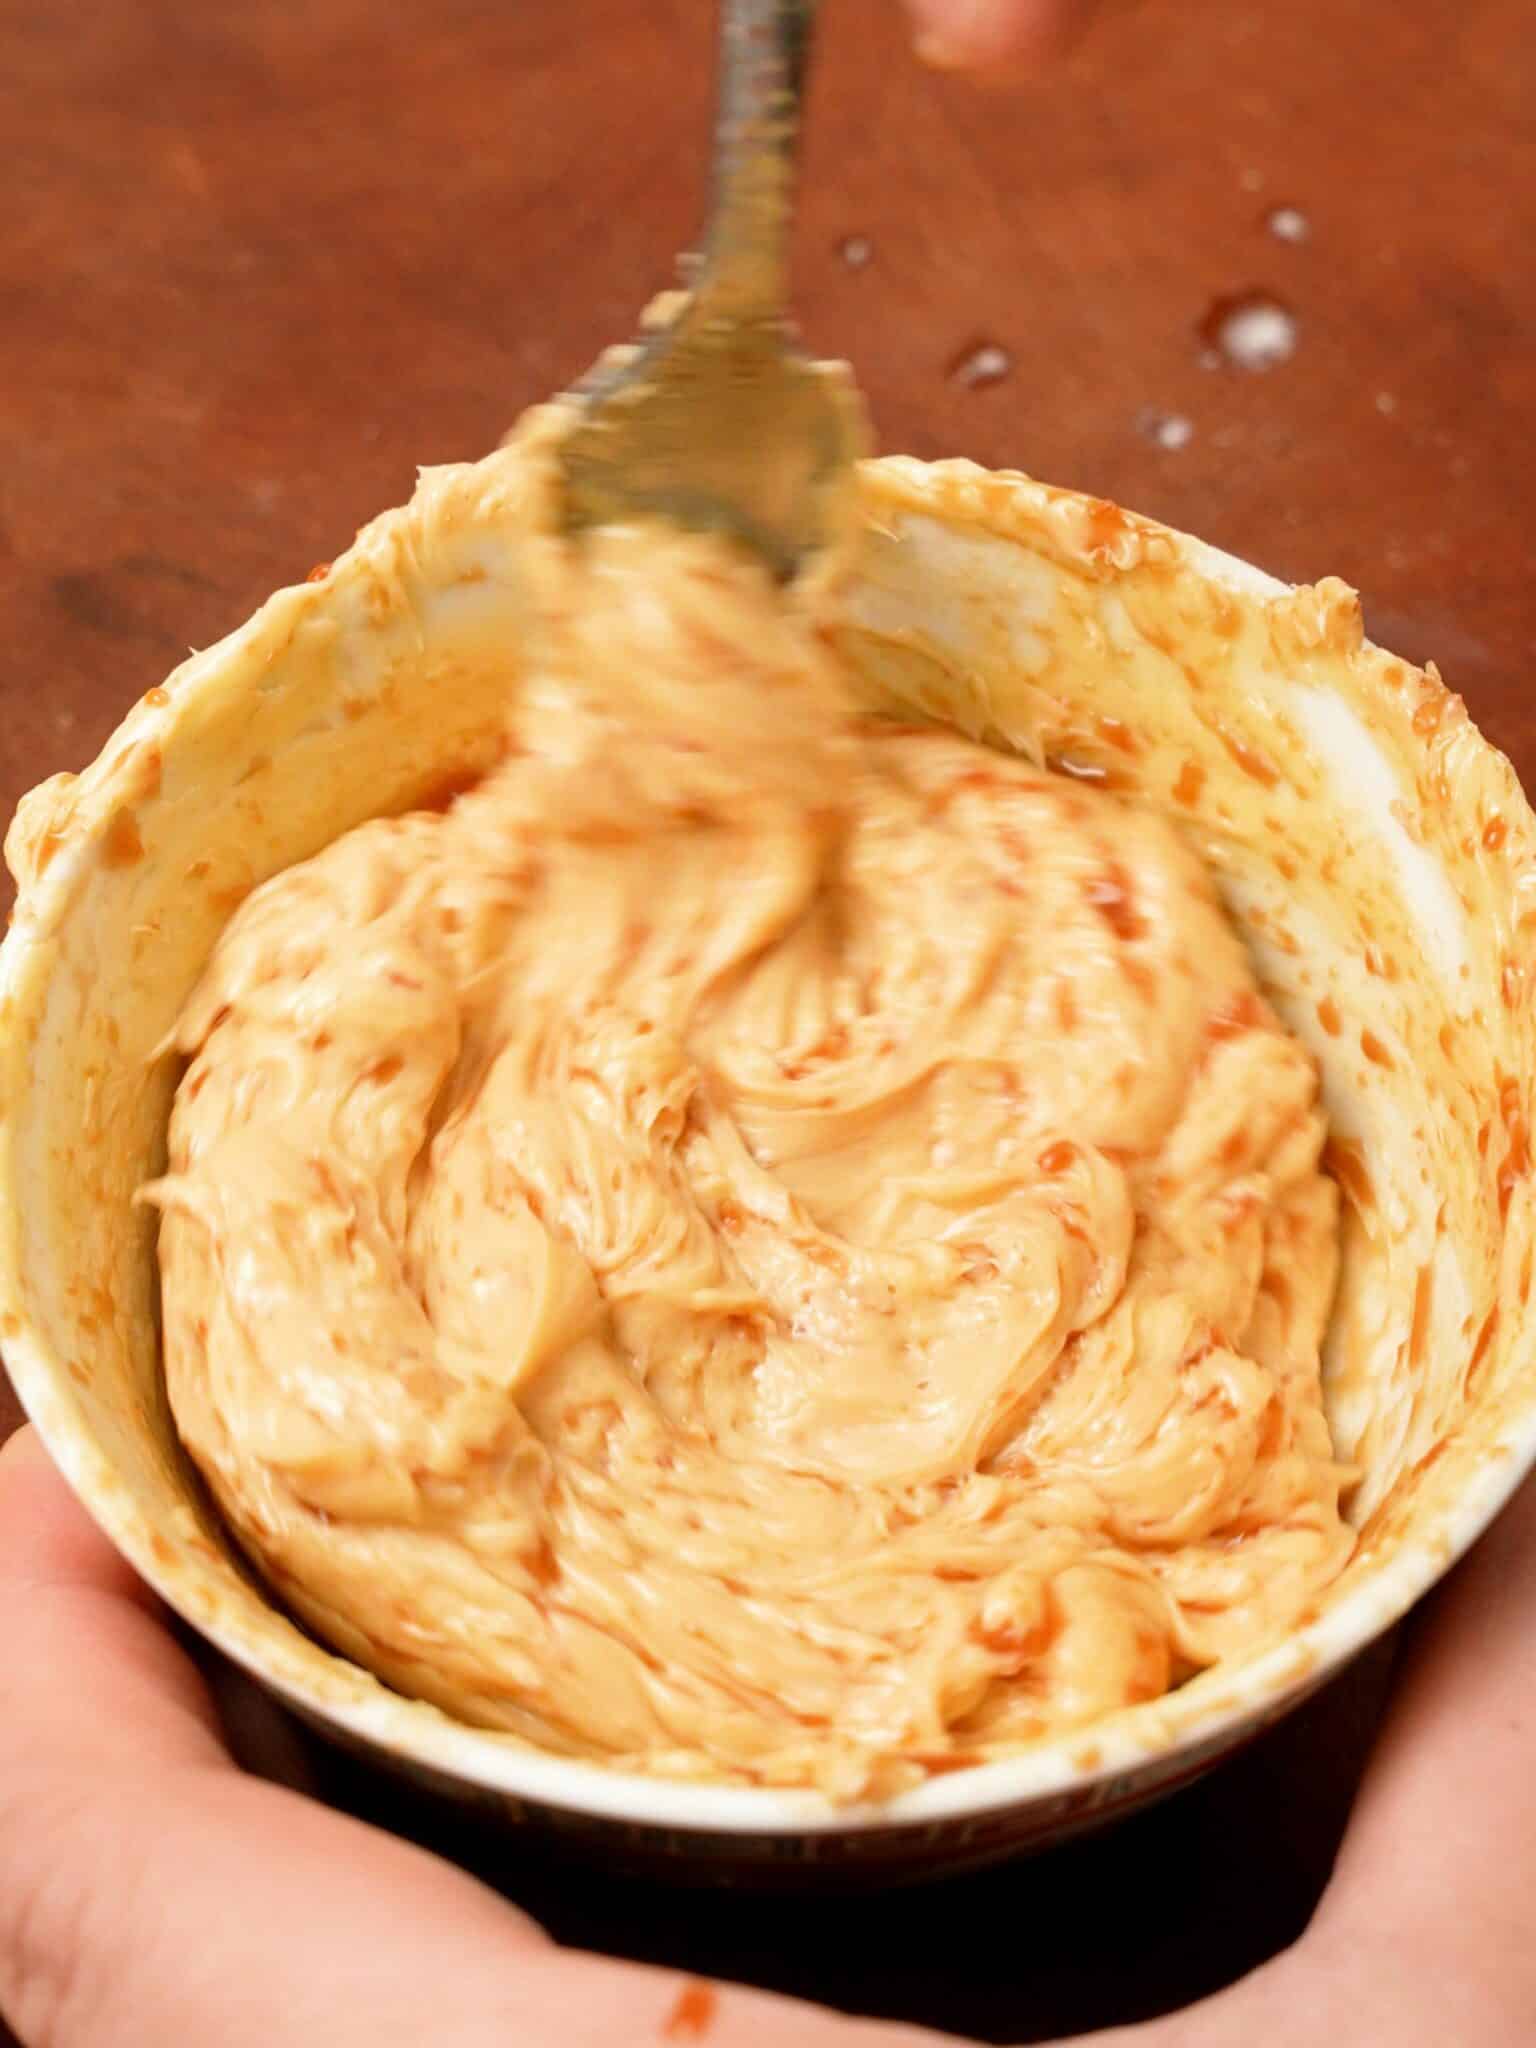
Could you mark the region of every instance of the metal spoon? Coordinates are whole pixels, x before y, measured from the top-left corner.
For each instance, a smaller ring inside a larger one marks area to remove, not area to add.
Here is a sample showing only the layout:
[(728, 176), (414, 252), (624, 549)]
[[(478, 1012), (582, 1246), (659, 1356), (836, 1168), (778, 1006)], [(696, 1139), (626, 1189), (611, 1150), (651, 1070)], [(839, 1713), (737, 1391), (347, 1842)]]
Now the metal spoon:
[(563, 443), (566, 525), (573, 530), (643, 515), (733, 535), (763, 556), (782, 580), (796, 575), (834, 539), (864, 434), (862, 411), (846, 373), (812, 361), (795, 345), (787, 316), (788, 250), (801, 93), (818, 0), (721, 0), (719, 78), (711, 209), (698, 273), (667, 324), (600, 371), (578, 392), (583, 409)]

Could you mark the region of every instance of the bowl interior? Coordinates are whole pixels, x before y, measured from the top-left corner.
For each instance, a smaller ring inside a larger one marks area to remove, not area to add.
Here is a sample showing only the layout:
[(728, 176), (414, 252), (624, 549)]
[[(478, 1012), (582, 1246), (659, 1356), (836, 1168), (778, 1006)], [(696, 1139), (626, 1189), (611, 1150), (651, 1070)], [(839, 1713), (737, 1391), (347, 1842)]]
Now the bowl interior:
[[(1174, 815), (1214, 873), (1274, 1001), (1321, 1061), (1332, 1124), (1331, 1164), (1344, 1192), (1345, 1265), (1324, 1369), (1335, 1438), (1363, 1475), (1352, 1499), (1360, 1551), (1319, 1615), (1281, 1650), (1211, 1672), (1101, 1729), (904, 1795), (914, 1815), (1046, 1794), (1077, 1777), (1177, 1756), (1283, 1700), (1389, 1623), (1491, 1516), (1532, 1453), (1529, 935), (1536, 916), (1536, 826), (1511, 773), (1438, 680), (1366, 644), (1353, 595), (1336, 583), (1296, 591), (1107, 504), (970, 467), (890, 460), (866, 468), (864, 542), (837, 636), (875, 704), (933, 718)], [(438, 1770), (583, 1809), (689, 1825), (804, 1828), (857, 1824), (808, 1795), (660, 1785), (541, 1755), (398, 1698), (275, 1613), (228, 1547), (177, 1445), (160, 1385), (152, 1219), (132, 1197), (160, 1167), (175, 1063), (160, 1050), (224, 922), (250, 888), (366, 817), (429, 803), (495, 762), (524, 612), (508, 456), (428, 474), (411, 505), (374, 522), (322, 580), (278, 594), (249, 624), (148, 692), (84, 775), (56, 778), (28, 799), (6, 846), (22, 892), (0, 967), (0, 1338), (20, 1394), (83, 1497), (131, 1559), (190, 1620), (311, 1713)]]

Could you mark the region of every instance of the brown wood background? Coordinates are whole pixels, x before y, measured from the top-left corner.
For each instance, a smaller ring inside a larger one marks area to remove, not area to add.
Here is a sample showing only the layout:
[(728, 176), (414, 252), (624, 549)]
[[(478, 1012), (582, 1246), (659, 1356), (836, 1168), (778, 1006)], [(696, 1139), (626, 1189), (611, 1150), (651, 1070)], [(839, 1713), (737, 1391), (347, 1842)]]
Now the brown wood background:
[[(0, 812), (41, 775), (88, 759), (131, 699), (410, 490), (415, 465), (482, 453), (518, 412), (623, 333), (695, 226), (707, 109), (710, 9), (685, 0), (0, 0)], [(1519, 767), (1536, 769), (1531, 459), (1536, 379), (1536, 46), (1524, 0), (1154, 0), (1111, 7), (1079, 55), (1039, 84), (983, 91), (910, 63), (894, 0), (828, 0), (809, 156), (798, 292), (810, 339), (857, 362), (887, 447), (1017, 465), (1160, 515), (1297, 579), (1337, 571), (1362, 588), (1374, 633), (1414, 658), (1434, 656)], [(697, 1901), (549, 1871), (536, 1851), (455, 1840), (567, 1935), (1009, 2038), (1098, 2023), (1186, 1998), (1290, 1937), (1321, 1881), (1381, 1687), (1380, 1659), (1246, 1761), (1112, 1838), (948, 1890), (838, 1908)], [(1215, 300), (1255, 288), (1279, 297), (1298, 323), (1292, 358), (1264, 373), (1204, 364), (1197, 329)], [(973, 387), (950, 368), (980, 342), (1006, 351), (1008, 374)], [(429, 1832), (431, 1823), (332, 1771), (332, 1792)], [(1265, 224), (1275, 206), (1300, 208), (1310, 233), (1287, 242)], [(1164, 448), (1147, 428), (1156, 413), (1188, 419), (1188, 443)], [(841, 253), (848, 236), (868, 238), (862, 268)], [(0, 1380), (0, 1434), (15, 1420)]]

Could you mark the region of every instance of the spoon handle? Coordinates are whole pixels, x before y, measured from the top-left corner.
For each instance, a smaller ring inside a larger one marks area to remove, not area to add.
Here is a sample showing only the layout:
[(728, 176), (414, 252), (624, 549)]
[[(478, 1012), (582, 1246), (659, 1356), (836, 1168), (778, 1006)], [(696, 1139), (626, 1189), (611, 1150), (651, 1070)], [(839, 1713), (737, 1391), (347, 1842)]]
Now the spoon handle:
[(719, 82), (713, 158), (712, 197), (702, 271), (695, 288), (695, 309), (711, 318), (782, 322), (787, 304), (790, 230), (802, 90), (819, 0), (720, 0)]

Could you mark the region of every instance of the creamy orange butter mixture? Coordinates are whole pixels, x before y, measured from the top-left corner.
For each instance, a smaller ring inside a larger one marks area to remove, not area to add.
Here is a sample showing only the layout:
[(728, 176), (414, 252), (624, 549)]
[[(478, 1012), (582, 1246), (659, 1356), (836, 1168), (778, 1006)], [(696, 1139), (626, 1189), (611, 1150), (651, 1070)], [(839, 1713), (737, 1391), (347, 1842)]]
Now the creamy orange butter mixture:
[(404, 1690), (555, 1749), (667, 1775), (818, 1785), (840, 1798), (878, 1793), (1091, 1720), (1285, 1630), (1341, 1568), (1352, 1544), (1319, 1391), (1319, 1345), (1335, 1277), (1335, 1209), (1313, 1063), (1270, 1012), (1199, 863), (1160, 819), (945, 732), (870, 722), (803, 604), (712, 540), (654, 529), (558, 540), (529, 453), (526, 552), (536, 626), (509, 661), (506, 763), (443, 811), (371, 822), (258, 890), (233, 919), (185, 1015), (161, 1237), (166, 1373), (177, 1424), (235, 1532), (281, 1593), (321, 1634)]

